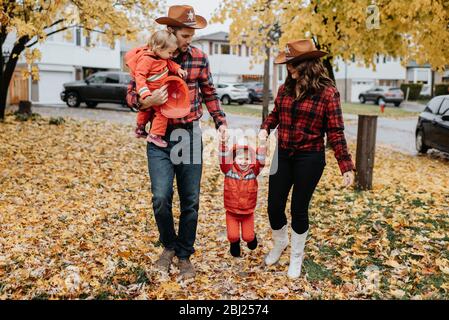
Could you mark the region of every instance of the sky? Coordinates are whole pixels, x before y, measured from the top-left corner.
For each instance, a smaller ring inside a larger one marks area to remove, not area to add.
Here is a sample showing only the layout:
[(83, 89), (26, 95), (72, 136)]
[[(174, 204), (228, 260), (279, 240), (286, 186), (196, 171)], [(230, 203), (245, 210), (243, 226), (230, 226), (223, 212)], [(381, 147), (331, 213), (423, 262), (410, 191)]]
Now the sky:
[[(196, 14), (203, 16), (208, 22), (212, 16), (214, 11), (219, 5), (220, 0), (166, 0), (167, 6), (166, 14), (168, 11), (168, 6), (175, 5), (191, 5), (194, 9)], [(201, 30), (197, 30), (196, 35), (201, 35), (208, 34), (220, 31), (224, 31), (229, 32), (230, 21), (228, 21), (223, 24), (209, 24), (206, 28)]]

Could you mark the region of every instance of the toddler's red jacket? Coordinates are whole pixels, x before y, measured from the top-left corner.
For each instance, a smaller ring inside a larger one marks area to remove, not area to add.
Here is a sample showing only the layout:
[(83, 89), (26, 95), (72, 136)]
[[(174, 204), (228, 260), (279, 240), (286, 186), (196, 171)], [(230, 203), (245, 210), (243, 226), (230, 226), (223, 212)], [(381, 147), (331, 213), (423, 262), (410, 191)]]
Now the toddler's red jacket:
[(169, 72), (176, 75), (181, 66), (169, 59), (165, 60), (157, 57), (148, 47), (144, 46), (145, 47), (135, 48), (127, 53), (125, 56), (125, 61), (130, 70), (130, 74), (136, 80), (136, 89), (141, 98), (144, 99), (149, 96), (150, 96), (152, 91), (158, 89), (162, 86), (162, 81), (167, 77)]
[[(254, 149), (248, 146), (243, 146), (235, 145), (231, 151), (223, 144), (220, 151), (220, 165), (221, 171), (225, 174), (224, 189), (224, 204), (226, 211), (237, 214), (253, 214), (257, 204), (257, 198), (258, 186), (257, 177), (263, 168), (265, 164), (266, 147), (259, 147), (255, 153)], [(249, 151), (251, 160), (249, 168), (244, 173), (234, 161), (235, 155), (238, 149), (245, 149)]]

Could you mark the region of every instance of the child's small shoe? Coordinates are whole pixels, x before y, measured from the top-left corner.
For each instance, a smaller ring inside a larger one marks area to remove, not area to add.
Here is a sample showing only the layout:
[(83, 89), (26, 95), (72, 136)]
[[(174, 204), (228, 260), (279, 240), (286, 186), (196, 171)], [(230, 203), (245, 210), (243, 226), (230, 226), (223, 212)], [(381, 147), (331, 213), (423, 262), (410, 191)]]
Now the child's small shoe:
[(143, 125), (139, 125), (141, 126), (137, 126), (135, 130), (135, 134), (136, 138), (146, 138), (148, 135), (145, 129), (145, 126)]
[(147, 138), (147, 141), (154, 144), (159, 147), (164, 148), (165, 148), (168, 146), (167, 142), (163, 140), (160, 136), (156, 135), (150, 133)]
[(240, 239), (239, 241), (232, 243), (230, 243), (230, 252), (233, 257), (240, 257), (240, 252), (241, 254), (240, 247)]
[(251, 241), (247, 243), (247, 245), (250, 250), (254, 250), (256, 249), (258, 245), (258, 241), (256, 235), (255, 235), (254, 239)]

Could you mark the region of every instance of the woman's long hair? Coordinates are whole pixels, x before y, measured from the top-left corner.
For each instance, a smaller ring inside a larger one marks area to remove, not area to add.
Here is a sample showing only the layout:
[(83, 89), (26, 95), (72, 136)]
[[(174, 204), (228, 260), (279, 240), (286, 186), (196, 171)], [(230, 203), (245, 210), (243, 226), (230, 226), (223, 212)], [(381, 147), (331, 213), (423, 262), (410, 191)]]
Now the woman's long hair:
[[(321, 93), (326, 87), (333, 86), (335, 87), (335, 83), (328, 75), (328, 73), (322, 62), (319, 58), (313, 59), (297, 62), (292, 64), (294, 68), (299, 72), (299, 79), (293, 79), (289, 71), (285, 84), (284, 96), (285, 95), (296, 97), (296, 100), (302, 100), (308, 96), (309, 96)], [(299, 94), (297, 98), (296, 96), (297, 89)]]

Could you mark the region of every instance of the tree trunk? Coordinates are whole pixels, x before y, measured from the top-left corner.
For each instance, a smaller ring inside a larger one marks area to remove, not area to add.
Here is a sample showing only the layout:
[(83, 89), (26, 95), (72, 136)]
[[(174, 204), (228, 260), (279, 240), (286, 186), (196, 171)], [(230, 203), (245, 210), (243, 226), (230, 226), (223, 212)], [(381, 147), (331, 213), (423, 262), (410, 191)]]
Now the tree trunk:
[(262, 118), (262, 122), (267, 118), (269, 111), (269, 93), (270, 85), (269, 81), (270, 77), (270, 48), (266, 46), (266, 58), (264, 64), (264, 73), (263, 94), (263, 99)]
[(332, 62), (333, 58), (331, 57), (326, 57), (323, 62), (326, 69), (327, 69), (329, 77), (333, 80), (336, 85), (335, 77), (333, 69)]
[(5, 116), (6, 104), (7, 97), (9, 86), (17, 64), (20, 55), (24, 50), (26, 44), (29, 40), (27, 36), (21, 38), (15, 45), (11, 53), (8, 61), (5, 67), (0, 69), (0, 120), (3, 120)]

